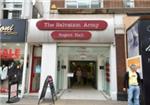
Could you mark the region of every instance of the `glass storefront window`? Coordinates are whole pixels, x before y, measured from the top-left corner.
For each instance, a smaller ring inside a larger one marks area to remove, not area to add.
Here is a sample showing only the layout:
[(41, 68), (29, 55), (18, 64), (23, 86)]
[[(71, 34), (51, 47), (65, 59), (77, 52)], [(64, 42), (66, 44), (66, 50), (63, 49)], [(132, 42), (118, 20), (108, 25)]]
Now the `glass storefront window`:
[(23, 43), (2, 43), (0, 50), (0, 83), (1, 81), (0, 88), (0, 95), (3, 94), (8, 94), (8, 83), (10, 80), (14, 80), (13, 76), (16, 75), (16, 80), (18, 80), (19, 84), (19, 95), (21, 92), (22, 79), (23, 69), (24, 56), (24, 52), (25, 44)]

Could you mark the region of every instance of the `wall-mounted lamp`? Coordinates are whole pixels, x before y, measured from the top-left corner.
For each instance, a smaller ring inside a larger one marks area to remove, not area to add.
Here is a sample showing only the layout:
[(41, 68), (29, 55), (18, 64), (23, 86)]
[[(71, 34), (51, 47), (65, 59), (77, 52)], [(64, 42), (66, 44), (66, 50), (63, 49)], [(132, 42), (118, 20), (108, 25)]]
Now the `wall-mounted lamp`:
[(51, 10), (57, 10), (57, 8), (56, 4), (52, 4), (51, 6)]
[(51, 7), (50, 11), (52, 11), (50, 12), (54, 14), (57, 13), (57, 8), (56, 4), (52, 4)]

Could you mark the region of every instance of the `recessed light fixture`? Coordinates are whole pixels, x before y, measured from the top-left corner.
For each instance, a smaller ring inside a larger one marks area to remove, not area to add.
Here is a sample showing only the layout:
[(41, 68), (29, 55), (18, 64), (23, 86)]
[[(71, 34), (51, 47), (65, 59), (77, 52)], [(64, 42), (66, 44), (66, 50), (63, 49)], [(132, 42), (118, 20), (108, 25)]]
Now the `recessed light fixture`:
[(2, 46), (7, 46), (7, 44), (5, 43), (3, 43)]
[(18, 44), (17, 42), (16, 46), (20, 46), (19, 42)]
[(80, 58), (85, 59), (83, 58), (87, 58), (87, 55), (83, 54), (82, 55), (81, 53)]

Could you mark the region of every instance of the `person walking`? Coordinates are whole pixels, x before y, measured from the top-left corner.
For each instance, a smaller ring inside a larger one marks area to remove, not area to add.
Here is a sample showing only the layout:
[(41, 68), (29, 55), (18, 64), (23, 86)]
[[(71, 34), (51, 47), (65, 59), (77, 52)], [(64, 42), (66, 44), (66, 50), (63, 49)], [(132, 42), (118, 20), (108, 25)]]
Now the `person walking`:
[(128, 105), (140, 105), (139, 102), (140, 91), (140, 87), (141, 79), (139, 73), (137, 71), (137, 66), (135, 64), (131, 64), (130, 67), (129, 71), (127, 72), (126, 73), (124, 77), (124, 86), (123, 91), (127, 91), (125, 90), (128, 89)]

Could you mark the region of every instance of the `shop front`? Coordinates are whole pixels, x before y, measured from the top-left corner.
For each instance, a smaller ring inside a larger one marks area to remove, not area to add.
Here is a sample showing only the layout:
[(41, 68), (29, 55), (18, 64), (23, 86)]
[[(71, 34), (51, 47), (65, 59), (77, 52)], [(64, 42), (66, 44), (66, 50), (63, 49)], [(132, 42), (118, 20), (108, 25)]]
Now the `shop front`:
[[(77, 81), (74, 81), (73, 76), (74, 78), (74, 73), (79, 66), (81, 69), (81, 71), (84, 75), (89, 74), (86, 79), (81, 79), (83, 87), (84, 83), (98, 91), (105, 91), (115, 101), (117, 96), (116, 63), (116, 57), (114, 41), (115, 41), (114, 24), (114, 19), (113, 15), (108, 15), (107, 17), (104, 15), (84, 15), (86, 16), (80, 15), (77, 16), (73, 15), (52, 15), (50, 19), (32, 19), (28, 21), (29, 24), (27, 41), (30, 49), (29, 54), (29, 58), (30, 65), (29, 67), (31, 72), (28, 73), (30, 82), (28, 83), (30, 86), (28, 89), (30, 93), (34, 92), (40, 94), (45, 80), (48, 75), (52, 75), (54, 83), (57, 92), (62, 90), (69, 89), (78, 85), (73, 86), (73, 84), (77, 84)], [(36, 69), (38, 64), (39, 64), (40, 69)], [(88, 78), (90, 82), (85, 82)]]
[[(150, 103), (149, 96), (150, 98), (150, 90), (149, 92), (150, 84), (149, 80), (150, 70), (149, 72), (150, 64), (150, 52), (149, 54), (150, 48), (150, 40), (149, 42), (150, 36), (149, 37), (150, 33), (150, 17), (144, 17), (144, 16), (142, 17), (126, 31), (128, 32), (127, 37), (128, 52), (128, 56), (129, 60), (131, 58), (137, 57), (135, 56), (140, 56), (141, 58), (141, 69), (138, 69), (138, 71), (140, 74), (142, 81), (142, 83), (140, 87), (141, 91), (140, 101), (142, 105), (149, 105)], [(132, 53), (132, 54), (130, 53), (131, 51)]]
[[(26, 31), (26, 27), (27, 21), (25, 20), (11, 20), (3, 19), (5, 20), (0, 20), (0, 37), (1, 41), (0, 54), (0, 90), (0, 96), (8, 97), (8, 82), (11, 81), (11, 77), (13, 73), (15, 73), (17, 74), (17, 78), (19, 81), (19, 95), (20, 97), (23, 93), (22, 89), (23, 90), (22, 86), (23, 82), (24, 63), (25, 51)], [(16, 94), (12, 92), (11, 95)], [(12, 90), (13, 92), (13, 89)]]

